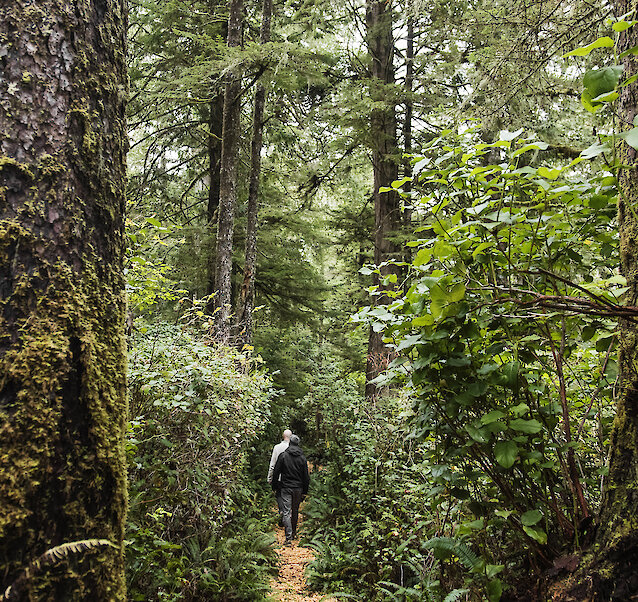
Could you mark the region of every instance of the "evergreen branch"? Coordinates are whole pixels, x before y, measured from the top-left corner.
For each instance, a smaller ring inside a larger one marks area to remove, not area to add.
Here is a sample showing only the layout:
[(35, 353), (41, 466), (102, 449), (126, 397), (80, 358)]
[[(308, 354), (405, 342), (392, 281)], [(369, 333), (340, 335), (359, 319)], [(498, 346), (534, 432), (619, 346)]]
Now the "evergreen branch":
[(118, 550), (118, 547), (110, 541), (105, 539), (87, 539), (62, 544), (54, 547), (48, 550), (22, 570), (21, 574), (9, 585), (0, 599), (0, 602), (6, 602), (17, 599), (20, 592), (24, 585), (35, 575), (43, 570), (47, 566), (56, 564), (68, 557), (72, 554), (107, 546)]

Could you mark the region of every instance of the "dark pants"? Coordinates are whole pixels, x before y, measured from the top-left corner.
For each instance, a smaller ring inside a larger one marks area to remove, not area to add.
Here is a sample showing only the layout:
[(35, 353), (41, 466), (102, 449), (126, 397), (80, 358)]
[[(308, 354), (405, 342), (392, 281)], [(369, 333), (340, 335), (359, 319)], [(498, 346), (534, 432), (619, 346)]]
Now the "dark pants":
[(291, 489), (285, 488), (281, 490), (281, 497), (283, 505), (283, 518), (286, 540), (289, 541), (296, 537), (296, 533), (297, 527), (299, 506), (301, 502), (302, 494), (302, 489)]
[(279, 488), (275, 490), (275, 495), (278, 507), (280, 517), (280, 521), (284, 520), (283, 519), (283, 515), (284, 509), (282, 498), (282, 492), (281, 488)]

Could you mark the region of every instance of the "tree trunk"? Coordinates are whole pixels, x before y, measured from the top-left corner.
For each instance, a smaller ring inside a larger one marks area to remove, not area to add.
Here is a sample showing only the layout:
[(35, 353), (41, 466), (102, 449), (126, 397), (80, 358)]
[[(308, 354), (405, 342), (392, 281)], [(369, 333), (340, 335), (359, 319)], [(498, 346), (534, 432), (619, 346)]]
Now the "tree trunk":
[[(620, 380), (621, 384), (615, 422), (611, 438), (611, 452), (610, 469), (601, 510), (597, 538), (599, 550), (592, 577), (594, 588), (601, 599), (632, 599), (638, 592), (638, 483), (638, 330), (634, 323), (620, 319), (619, 350)], [(618, 222), (619, 226), (621, 271), (626, 278), (630, 291), (627, 302), (631, 306), (638, 304), (638, 221), (636, 217), (638, 202), (638, 158), (636, 150), (623, 143), (621, 161), (627, 167), (621, 170), (619, 180)], [(621, 90), (619, 110), (624, 129), (631, 127), (638, 108), (638, 87), (635, 83)], [(620, 51), (638, 45), (638, 30), (634, 27), (621, 34)], [(615, 0), (616, 15), (622, 15), (638, 7), (636, 0)], [(638, 72), (638, 62), (632, 53), (623, 59), (625, 67), (624, 79)], [(604, 567), (600, 571), (596, 565)]]
[[(227, 75), (224, 96), (221, 163), (220, 176), (220, 194), (216, 249), (215, 300), (215, 310), (216, 338), (223, 343), (228, 343), (230, 338), (230, 321), (232, 302), (231, 287), (234, 222), (236, 202), (236, 186), (240, 132), (241, 86), (241, 78), (239, 73), (231, 73)], [(243, 0), (230, 0), (228, 26), (228, 47), (236, 47), (241, 44), (243, 24)]]
[[(123, 258), (125, 191), (126, 8), (124, 0), (99, 1), (5, 0), (0, 5), (0, 132), (0, 291), (0, 594), (13, 584), (11, 600), (124, 600), (123, 539), (126, 502), (124, 439), (126, 416)], [(59, 547), (57, 558), (28, 577), (21, 571), (49, 550), (66, 543), (91, 539), (104, 541), (84, 544), (84, 552)]]
[[(404, 150), (404, 154), (408, 155), (412, 153), (412, 133), (414, 66), (414, 21), (412, 0), (408, 0), (407, 7), (408, 12), (407, 25), (406, 58), (406, 72), (404, 89), (406, 95), (404, 121), (403, 126)], [(408, 199), (404, 201), (403, 214), (403, 223), (406, 231), (412, 233), (412, 200)], [(412, 165), (409, 157), (404, 157), (404, 177), (412, 178)], [(407, 263), (411, 262), (412, 258), (411, 248), (406, 246), (404, 250), (404, 261)], [(410, 180), (404, 184), (403, 189), (405, 193), (410, 193), (412, 189)]]
[[(255, 92), (253, 122), (253, 132), (251, 150), (251, 168), (250, 175), (245, 246), (245, 261), (243, 273), (243, 279), (237, 311), (237, 323), (240, 343), (251, 345), (253, 324), (254, 291), (256, 263), (257, 224), (259, 200), (259, 187), (261, 171), (261, 156), (263, 137), (263, 122), (266, 94), (265, 86), (259, 83)], [(260, 38), (261, 44), (267, 44), (270, 40), (270, 36), (272, 9), (272, 0), (264, 0)]]
[[(211, 242), (216, 240), (216, 231), (220, 194), (221, 143), (222, 139), (223, 94), (217, 93), (212, 100), (209, 107), (210, 112), (208, 126), (209, 130), (208, 143), (209, 173), (209, 189), (207, 209), (207, 225)], [(208, 261), (208, 294), (212, 294), (215, 290), (215, 267), (216, 259), (214, 242), (210, 248), (210, 255)], [(215, 309), (212, 301), (209, 305), (210, 310)]]
[[(391, 259), (400, 260), (400, 246), (391, 240), (391, 235), (399, 230), (400, 220), (399, 195), (393, 192), (381, 193), (379, 189), (390, 184), (398, 178), (398, 162), (396, 104), (388, 94), (387, 86), (395, 82), (393, 62), (394, 49), (391, 5), (384, 1), (368, 0), (366, 15), (366, 33), (368, 50), (372, 64), (370, 92), (372, 100), (385, 106), (372, 110), (370, 121), (373, 171), (374, 176), (373, 191), (375, 214), (374, 249), (374, 261), (377, 266)], [(382, 335), (370, 329), (366, 374), (366, 398), (373, 400), (377, 394), (377, 387), (369, 382), (381, 373), (387, 366), (391, 356), (390, 350), (383, 344)], [(388, 304), (388, 297), (382, 292), (387, 288), (377, 276), (375, 283), (379, 288), (380, 293), (375, 304)], [(381, 269), (382, 276), (399, 273), (395, 266), (386, 266)]]

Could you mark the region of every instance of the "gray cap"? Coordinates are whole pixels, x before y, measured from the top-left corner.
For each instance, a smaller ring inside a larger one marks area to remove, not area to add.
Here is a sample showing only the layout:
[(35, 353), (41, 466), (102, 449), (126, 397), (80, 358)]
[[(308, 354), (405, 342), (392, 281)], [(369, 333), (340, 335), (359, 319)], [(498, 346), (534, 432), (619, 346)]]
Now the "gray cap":
[(292, 435), (291, 435), (289, 443), (292, 445), (296, 445), (298, 446), (300, 442), (300, 438), (296, 435), (294, 434)]

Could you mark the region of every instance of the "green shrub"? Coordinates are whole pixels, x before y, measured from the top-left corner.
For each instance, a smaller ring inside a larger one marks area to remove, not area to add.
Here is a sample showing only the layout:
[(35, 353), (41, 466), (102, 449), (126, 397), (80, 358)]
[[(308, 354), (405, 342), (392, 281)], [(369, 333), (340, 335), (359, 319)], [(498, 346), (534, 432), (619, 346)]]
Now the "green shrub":
[(251, 368), (250, 357), (232, 350), (210, 346), (197, 331), (163, 323), (151, 325), (139, 322), (132, 350), (129, 379), (131, 419), (127, 445), (129, 459), (130, 503), (127, 538), (128, 593), (132, 600), (262, 600), (268, 589), (268, 578), (274, 567), (272, 544), (275, 540), (268, 531), (270, 508), (264, 508), (246, 469), (252, 445), (269, 417), (269, 405), (273, 393), (269, 379), (263, 372)]

